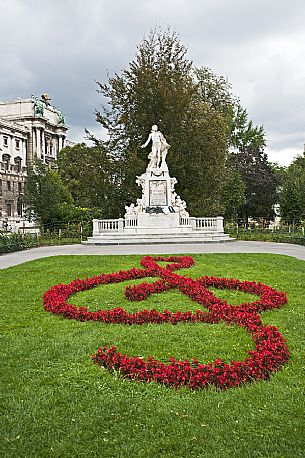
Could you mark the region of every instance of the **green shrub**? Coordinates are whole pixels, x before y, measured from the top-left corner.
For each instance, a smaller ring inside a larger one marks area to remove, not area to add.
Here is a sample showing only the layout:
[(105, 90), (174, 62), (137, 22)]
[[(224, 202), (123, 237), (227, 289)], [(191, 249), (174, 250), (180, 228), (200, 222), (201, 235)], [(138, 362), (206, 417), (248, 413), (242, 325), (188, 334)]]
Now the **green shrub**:
[(0, 235), (0, 254), (3, 254), (23, 250), (34, 247), (34, 246), (38, 246), (37, 237), (30, 235), (25, 235), (4, 233)]
[(286, 243), (297, 244), (305, 246), (305, 235), (299, 235), (295, 233), (288, 233), (290, 232), (284, 233), (267, 231), (239, 230), (237, 233), (236, 229), (226, 227), (226, 232), (232, 237), (236, 238), (237, 240), (254, 241), (275, 242), (282, 243)]

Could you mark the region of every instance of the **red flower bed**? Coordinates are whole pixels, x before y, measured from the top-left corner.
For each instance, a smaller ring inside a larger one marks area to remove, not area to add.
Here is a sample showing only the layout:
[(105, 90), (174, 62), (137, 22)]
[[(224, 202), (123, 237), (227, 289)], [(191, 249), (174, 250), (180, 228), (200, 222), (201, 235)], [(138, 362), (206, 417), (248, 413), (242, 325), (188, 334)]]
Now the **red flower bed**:
[[(286, 294), (261, 283), (214, 277), (202, 277), (195, 279), (175, 274), (174, 270), (191, 267), (194, 263), (192, 257), (155, 257), (145, 256), (141, 261), (142, 269), (132, 269), (109, 274), (104, 274), (83, 280), (77, 279), (68, 284), (61, 284), (54, 286), (44, 294), (43, 301), (46, 310), (64, 317), (81, 321), (99, 321), (109, 323), (140, 324), (169, 322), (173, 324), (183, 321), (194, 322), (217, 323), (222, 320), (227, 323), (240, 326), (253, 336), (255, 348), (244, 361), (225, 363), (218, 359), (210, 364), (201, 364), (195, 359), (191, 361), (178, 361), (171, 357), (167, 365), (150, 356), (147, 360), (139, 357), (132, 357), (119, 353), (115, 347), (102, 347), (93, 357), (94, 362), (111, 370), (115, 369), (128, 378), (146, 382), (155, 381), (164, 385), (178, 387), (184, 385), (194, 389), (212, 385), (224, 389), (255, 380), (268, 379), (271, 372), (277, 371), (288, 361), (290, 354), (284, 339), (275, 327), (263, 325), (258, 312), (279, 307), (288, 301)], [(203, 312), (200, 308), (195, 312), (177, 312), (150, 310), (144, 310), (134, 313), (129, 313), (120, 307), (109, 310), (90, 311), (85, 307), (79, 307), (67, 303), (67, 299), (78, 292), (88, 290), (102, 284), (118, 283), (123, 281), (146, 277), (161, 277), (153, 283), (144, 282), (138, 285), (128, 286), (125, 290), (125, 295), (129, 301), (143, 301), (151, 294), (160, 293), (175, 288), (208, 310)], [(238, 290), (260, 296), (257, 301), (234, 305), (217, 298), (207, 287)], [(165, 267), (158, 266), (157, 261), (169, 262)]]

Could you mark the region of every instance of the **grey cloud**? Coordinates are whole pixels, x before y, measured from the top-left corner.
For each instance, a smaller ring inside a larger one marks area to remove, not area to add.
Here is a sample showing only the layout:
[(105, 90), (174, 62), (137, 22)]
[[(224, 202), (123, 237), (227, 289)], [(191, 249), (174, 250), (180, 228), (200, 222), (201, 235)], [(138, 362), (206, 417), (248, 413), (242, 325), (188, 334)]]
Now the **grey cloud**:
[(1, 49), (0, 100), (6, 100), (49, 92), (54, 104), (61, 107), (71, 127), (70, 134), (79, 140), (81, 130), (85, 128), (100, 130), (94, 119), (94, 109), (99, 107), (102, 101), (96, 90), (95, 80), (106, 81), (107, 71), (112, 74), (126, 68), (136, 52), (136, 47), (145, 35), (156, 25), (175, 29), (189, 49), (189, 57), (196, 66), (209, 66), (217, 73), (228, 77), (233, 86), (234, 94), (239, 96), (254, 122), (265, 125), (270, 150), (279, 155), (288, 149), (302, 148), (305, 137), (304, 121), (305, 93), (304, 89), (305, 67), (304, 61), (305, 41), (304, 25), (305, 21), (304, 0), (247, 0), (204, 0), (111, 0), (53, 0), (47, 3), (36, 0), (0, 0), (0, 45)]

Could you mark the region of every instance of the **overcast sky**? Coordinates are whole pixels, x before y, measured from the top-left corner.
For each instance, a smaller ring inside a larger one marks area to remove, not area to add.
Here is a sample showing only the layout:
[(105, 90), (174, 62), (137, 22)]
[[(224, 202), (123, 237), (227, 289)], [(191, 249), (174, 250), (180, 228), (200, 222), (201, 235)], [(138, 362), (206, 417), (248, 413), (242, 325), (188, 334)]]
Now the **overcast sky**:
[(269, 159), (287, 166), (295, 156), (302, 153), (305, 140), (305, 0), (46, 0), (0, 0), (0, 100), (14, 100), (18, 97), (27, 98), (47, 92), (56, 106), (60, 107), (65, 114), (69, 127), (69, 140), (83, 141), (85, 128), (102, 137), (102, 132), (94, 117), (94, 110), (100, 106), (101, 100), (95, 81), (106, 82), (107, 76), (126, 68), (136, 53), (136, 47), (154, 26), (170, 27), (176, 31), (188, 49), (188, 56), (195, 66), (208, 66), (216, 73), (227, 77), (232, 85), (234, 94), (240, 98), (251, 119), (258, 125), (264, 125), (268, 144)]

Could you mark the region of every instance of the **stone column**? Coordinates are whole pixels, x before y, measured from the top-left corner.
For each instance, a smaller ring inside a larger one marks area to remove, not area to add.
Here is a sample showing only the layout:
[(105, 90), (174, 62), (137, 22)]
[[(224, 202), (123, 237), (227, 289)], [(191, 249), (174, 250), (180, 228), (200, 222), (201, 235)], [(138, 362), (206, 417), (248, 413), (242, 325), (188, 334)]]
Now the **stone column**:
[(99, 234), (99, 220), (97, 219), (93, 219), (93, 236), (98, 236)]
[(59, 142), (59, 146), (58, 153), (63, 147), (63, 136), (61, 135), (58, 136)]
[(10, 160), (12, 161), (13, 156), (14, 152), (13, 145), (13, 136), (11, 135), (8, 136), (8, 141), (9, 145), (7, 151), (7, 152), (10, 156)]
[(27, 153), (27, 142), (24, 138), (22, 141), (22, 165), (23, 167), (26, 163)]
[(42, 154), (44, 155), (46, 154), (45, 147), (45, 134), (43, 129), (41, 129), (41, 140), (42, 150)]
[(36, 156), (40, 158), (39, 159), (41, 158), (41, 137), (40, 128), (38, 127), (36, 127)]
[(28, 137), (26, 149), (26, 166), (33, 164), (34, 159), (36, 156), (36, 130), (34, 126), (32, 126), (30, 136)]
[(123, 218), (119, 218), (118, 221), (118, 232), (121, 233), (124, 231), (124, 220)]
[(190, 217), (189, 220), (190, 224), (192, 228), (192, 231), (196, 231), (196, 217)]
[(31, 161), (35, 159), (34, 158), (36, 153), (36, 129), (33, 125), (32, 129), (31, 144)]
[(223, 222), (224, 218), (222, 217), (216, 217), (216, 230), (223, 233), (224, 231)]
[(58, 142), (57, 137), (53, 135), (51, 139), (51, 155), (54, 157), (58, 156), (57, 155), (57, 148)]

